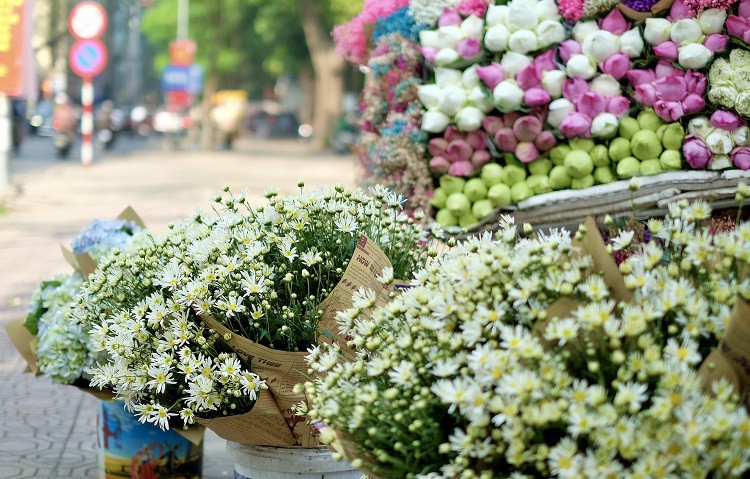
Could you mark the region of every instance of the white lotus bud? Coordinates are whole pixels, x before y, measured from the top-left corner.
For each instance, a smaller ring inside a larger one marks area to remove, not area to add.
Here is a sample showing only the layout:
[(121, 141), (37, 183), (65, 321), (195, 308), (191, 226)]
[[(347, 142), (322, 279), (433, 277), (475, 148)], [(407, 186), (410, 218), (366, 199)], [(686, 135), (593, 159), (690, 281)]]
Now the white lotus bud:
[(457, 51), (453, 49), (449, 48), (444, 48), (439, 50), (435, 57), (435, 64), (438, 66), (448, 66), (454, 63), (459, 59), (459, 55)]
[(713, 52), (703, 45), (698, 43), (691, 43), (679, 48), (678, 62), (682, 67), (690, 69), (700, 69), (705, 67), (710, 62), (713, 57)]
[(672, 27), (672, 22), (671, 22), (665, 18), (658, 18), (647, 18), (645, 21), (644, 37), (649, 44), (653, 46), (660, 44), (671, 39), (670, 35)]
[(474, 131), (480, 128), (482, 124), (482, 121), (485, 115), (477, 107), (465, 107), (458, 112), (455, 118), (456, 124), (461, 131)]
[(440, 97), (439, 108), (442, 112), (449, 116), (454, 116), (464, 105), (467, 99), (467, 92), (460, 86), (449, 86), (443, 89)]
[(712, 8), (703, 11), (698, 16), (698, 21), (704, 34), (708, 35), (722, 32), (727, 18), (727, 11), (723, 9)]
[(503, 52), (507, 50), (510, 33), (508, 29), (503, 25), (499, 24), (490, 28), (486, 33), (484, 39), (485, 48), (492, 52)]
[(608, 74), (602, 74), (592, 80), (590, 86), (591, 90), (606, 97), (611, 97), (619, 95), (622, 93), (621, 86), (618, 80)]
[(728, 155), (720, 154), (714, 154), (708, 166), (708, 170), (717, 171), (724, 170), (734, 168), (734, 167)]
[(519, 30), (533, 30), (539, 22), (538, 16), (534, 8), (535, 2), (531, 0), (513, 0), (508, 4), (509, 8), (506, 25), (512, 33)]
[(705, 141), (710, 151), (715, 154), (729, 154), (734, 147), (734, 146), (730, 132), (716, 128), (711, 134), (709, 134)]
[(582, 54), (575, 54), (571, 56), (566, 65), (568, 76), (572, 78), (576, 76), (586, 80), (590, 79), (596, 74), (597, 70), (596, 64), (587, 56)]
[(428, 84), (419, 86), (418, 91), (418, 97), (421, 102), (425, 107), (427, 109), (433, 109), (438, 108), (441, 94), (442, 93), (441, 88), (434, 84)]
[(504, 25), (506, 21), (509, 9), (507, 5), (490, 5), (487, 10), (485, 18), (486, 23), (488, 27), (490, 27), (501, 24)]
[(711, 125), (709, 119), (705, 117), (695, 117), (690, 120), (687, 126), (687, 130), (689, 134), (696, 136), (705, 141), (705, 140), (714, 129)]
[(462, 74), (460, 70), (453, 69), (449, 68), (435, 68), (435, 82), (441, 89), (451, 85), (457, 85), (461, 84)]
[(619, 122), (617, 118), (613, 114), (607, 113), (598, 114), (592, 121), (591, 126), (591, 133), (593, 137), (602, 138), (611, 138), (615, 136), (618, 130)]
[(698, 42), (703, 34), (701, 27), (697, 20), (693, 19), (680, 19), (673, 24), (670, 34), (671, 40), (679, 45), (685, 45), (685, 44)]
[(532, 64), (531, 58), (523, 54), (515, 52), (508, 52), (504, 54), (500, 63), (504, 70), (506, 77), (514, 77), (522, 70)]
[(575, 107), (573, 103), (564, 98), (560, 98), (551, 102), (548, 108), (547, 123), (554, 128), (558, 128), (564, 119), (571, 113), (575, 111)]
[(539, 0), (534, 9), (541, 23), (548, 20), (554, 20), (556, 21), (560, 19), (560, 17), (557, 3), (553, 0)]
[(439, 41), (439, 36), (437, 31), (431, 30), (424, 30), (419, 32), (420, 44), (425, 47), (438, 47)]
[(553, 20), (544, 20), (537, 26), (536, 31), (539, 47), (542, 48), (562, 42), (566, 37), (565, 29), (559, 21)]
[(441, 133), (446, 129), (450, 122), (449, 117), (442, 112), (438, 111), (426, 111), (422, 117), (421, 129), (426, 132), (431, 133)]
[(523, 101), (524, 91), (517, 85), (515, 81), (509, 80), (505, 80), (496, 86), (493, 92), (493, 99), (495, 104), (500, 110), (505, 112), (516, 111), (521, 106)]
[(476, 70), (477, 65), (473, 65), (462, 72), (461, 83), (463, 87), (467, 91), (480, 84), (480, 79), (478, 74)]
[(588, 34), (582, 43), (582, 53), (591, 58), (594, 62), (598, 63), (602, 62), (619, 51), (619, 38), (606, 30), (601, 30)]
[(583, 22), (576, 22), (573, 31), (574, 38), (580, 43), (584, 42), (583, 41), (589, 34), (600, 30), (598, 24), (594, 21), (585, 21)]
[(484, 21), (475, 15), (471, 15), (462, 22), (460, 26), (460, 30), (462, 38), (471, 38), (479, 40), (484, 32)]
[(549, 71), (543, 72), (541, 80), (542, 87), (549, 93), (552, 98), (557, 98), (562, 96), (563, 87), (567, 76), (565, 72), (561, 70), (553, 70)]
[(475, 86), (470, 90), (468, 98), (470, 102), (471, 102), (484, 113), (488, 113), (494, 109), (494, 106), (485, 89), (480, 86)]
[(528, 30), (520, 30), (511, 34), (508, 41), (508, 49), (511, 51), (524, 54), (536, 50), (538, 47), (538, 42), (535, 32)]
[(638, 27), (632, 29), (625, 32), (620, 36), (619, 43), (620, 51), (630, 58), (636, 58), (641, 56), (645, 45)]
[(440, 27), (437, 31), (438, 37), (438, 41), (436, 46), (441, 49), (448, 48), (454, 49), (458, 43), (461, 39), (461, 33), (459, 25), (449, 25), (451, 26)]
[(732, 139), (735, 147), (740, 146), (746, 146), (750, 145), (750, 127), (746, 126), (742, 126), (731, 132)]

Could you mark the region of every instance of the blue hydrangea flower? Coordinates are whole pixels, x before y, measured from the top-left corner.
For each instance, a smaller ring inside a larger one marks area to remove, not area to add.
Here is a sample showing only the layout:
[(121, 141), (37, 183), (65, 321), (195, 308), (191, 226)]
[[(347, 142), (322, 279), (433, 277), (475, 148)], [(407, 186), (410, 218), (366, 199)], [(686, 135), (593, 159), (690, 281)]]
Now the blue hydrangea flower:
[(118, 219), (110, 220), (102, 220), (96, 219), (74, 239), (71, 246), (75, 254), (80, 254), (89, 253), (95, 259), (102, 252), (115, 248), (121, 249), (126, 243), (132, 235), (140, 229), (134, 222), (130, 222)]
[(379, 37), (395, 33), (399, 33), (417, 43), (419, 39), (419, 32), (429, 27), (419, 23), (417, 23), (408, 11), (408, 6), (395, 11), (390, 15), (376, 21), (373, 29), (372, 40), (373, 44)]

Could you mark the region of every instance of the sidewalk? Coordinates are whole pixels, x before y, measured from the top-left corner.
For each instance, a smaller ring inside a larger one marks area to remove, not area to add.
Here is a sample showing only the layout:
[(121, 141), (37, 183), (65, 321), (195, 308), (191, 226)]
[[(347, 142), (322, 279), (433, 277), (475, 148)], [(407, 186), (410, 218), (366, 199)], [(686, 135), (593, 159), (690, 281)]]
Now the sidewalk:
[[(188, 214), (197, 206), (209, 208), (209, 196), (227, 186), (238, 192), (247, 186), (256, 202), (262, 201), (260, 193), (271, 185), (286, 193), (297, 191), (297, 181), (303, 180), (308, 188), (339, 183), (352, 186), (355, 176), (355, 161), (350, 157), (309, 152), (303, 143), (288, 141), (264, 141), (244, 140), (231, 152), (167, 152), (152, 150), (104, 160), (87, 169), (74, 162), (51, 162), (46, 166), (13, 176), (23, 193), (7, 205), (8, 211), (0, 215), (0, 327), (24, 315), (31, 294), (41, 281), (53, 274), (70, 271), (60, 253), (60, 243), (69, 244), (75, 235), (93, 219), (114, 217), (127, 205), (133, 206), (153, 232), (164, 232), (169, 221)], [(96, 400), (71, 387), (56, 385), (45, 379), (21, 373), (24, 366), (3, 329), (0, 333), (0, 479), (45, 478), (77, 479), (86, 477), (97, 478), (96, 435)], [(224, 452), (224, 442), (208, 431), (205, 444), (204, 479), (233, 477), (232, 464)]]

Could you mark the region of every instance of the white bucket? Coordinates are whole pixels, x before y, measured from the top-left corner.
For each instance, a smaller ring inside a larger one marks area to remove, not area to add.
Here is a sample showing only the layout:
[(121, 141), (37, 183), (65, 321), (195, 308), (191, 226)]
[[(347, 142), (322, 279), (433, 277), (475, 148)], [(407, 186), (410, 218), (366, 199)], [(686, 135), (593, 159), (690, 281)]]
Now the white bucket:
[(333, 460), (331, 451), (323, 446), (312, 448), (290, 448), (259, 446), (249, 446), (236, 443), (227, 442), (227, 453), (234, 461), (235, 479), (360, 479), (363, 474), (346, 462)]

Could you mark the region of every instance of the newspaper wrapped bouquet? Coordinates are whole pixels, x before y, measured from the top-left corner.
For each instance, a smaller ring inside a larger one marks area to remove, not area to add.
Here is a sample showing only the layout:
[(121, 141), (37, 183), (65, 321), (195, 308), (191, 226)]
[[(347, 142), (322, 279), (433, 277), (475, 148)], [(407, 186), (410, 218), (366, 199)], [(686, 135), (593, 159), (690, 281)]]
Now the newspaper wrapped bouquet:
[(393, 277), (404, 277), (423, 267), (430, 253), (426, 232), (401, 211), (402, 199), (384, 189), (373, 189), (373, 196), (339, 187), (285, 197), (269, 192), (267, 205), (258, 208), (248, 207), (245, 195), (217, 195), (214, 212), (197, 212), (190, 218), (173, 224), (168, 236), (130, 255), (117, 255), (92, 275), (82, 299), (81, 320), (95, 323), (94, 342), (109, 355), (110, 361), (96, 369), (93, 384), (111, 387), (136, 415), (161, 426), (202, 424), (229, 441), (254, 445), (311, 447), (317, 445), (316, 432), (291, 410), (305, 396), (292, 390), (307, 379), (306, 349), (325, 341), (347, 342), (340, 334), (334, 318), (336, 312), (350, 307), (352, 292), (362, 287), (378, 290), (370, 299), (380, 306), (390, 298)]
[(312, 368), (322, 376), (305, 384), (312, 422), (326, 424), (321, 437), (344, 457), (373, 478), (549, 478), (744, 477), (750, 465), (750, 418), (747, 411), (747, 372), (743, 367), (750, 348), (750, 318), (745, 298), (750, 297), (750, 282), (747, 278), (750, 225), (742, 223), (729, 232), (712, 235), (706, 225), (711, 210), (705, 203), (674, 205), (667, 220), (652, 223), (653, 240), (643, 245), (631, 245), (632, 234), (624, 232), (612, 241), (613, 249), (632, 248), (619, 270), (591, 220), (573, 236), (564, 230), (524, 237), (507, 218), (494, 239), (489, 234), (469, 241), (416, 275), (412, 288), (369, 317), (364, 317), (368, 303), (364, 294), (355, 298), (354, 308), (339, 316), (358, 352), (355, 361), (340, 362), (337, 345), (317, 347), (308, 357)]

